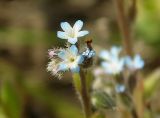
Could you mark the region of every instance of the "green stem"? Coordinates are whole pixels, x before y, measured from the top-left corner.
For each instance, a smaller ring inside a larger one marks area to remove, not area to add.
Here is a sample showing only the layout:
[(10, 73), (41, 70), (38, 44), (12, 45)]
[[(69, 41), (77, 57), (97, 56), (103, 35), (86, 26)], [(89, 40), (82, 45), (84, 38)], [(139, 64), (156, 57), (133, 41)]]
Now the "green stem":
[(84, 71), (81, 69), (79, 75), (80, 75), (81, 83), (81, 88), (80, 92), (81, 96), (83, 109), (85, 114), (85, 118), (90, 118), (91, 114), (91, 111), (90, 98), (88, 91), (86, 80)]

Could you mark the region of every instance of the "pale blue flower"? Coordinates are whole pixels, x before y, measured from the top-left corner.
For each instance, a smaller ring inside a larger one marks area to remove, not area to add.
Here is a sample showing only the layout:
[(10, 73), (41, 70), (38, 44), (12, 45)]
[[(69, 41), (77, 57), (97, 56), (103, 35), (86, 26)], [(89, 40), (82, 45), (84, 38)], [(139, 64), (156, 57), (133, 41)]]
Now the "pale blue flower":
[(101, 51), (99, 57), (105, 60), (109, 60), (107, 61), (114, 59), (112, 58), (117, 59), (118, 59), (121, 49), (120, 47), (113, 46), (110, 50), (110, 51), (105, 50)]
[(104, 68), (106, 73), (109, 74), (117, 74), (121, 72), (123, 70), (124, 66), (124, 59), (122, 58), (123, 59), (115, 60), (114, 59), (111, 61), (103, 61), (101, 64), (102, 67)]
[(107, 74), (117, 74), (121, 72), (123, 70), (124, 66), (124, 58), (120, 58), (119, 56), (121, 49), (122, 48), (117, 47), (113, 46), (115, 47), (112, 47), (110, 51), (104, 50), (101, 52), (100, 53), (99, 57), (103, 59), (105, 61), (102, 61), (101, 65), (104, 69)]
[(124, 92), (126, 88), (125, 85), (121, 84), (119, 84), (115, 86), (115, 89), (117, 93), (123, 93)]
[(89, 32), (85, 30), (81, 31), (80, 30), (82, 29), (83, 25), (83, 21), (79, 20), (77, 20), (72, 28), (71, 25), (67, 22), (62, 22), (61, 25), (61, 29), (62, 27), (63, 31), (58, 31), (57, 33), (57, 37), (61, 38), (62, 39), (67, 39), (69, 43), (74, 44), (77, 42), (79, 37), (82, 37), (88, 34)]
[(83, 64), (82, 63), (84, 59), (83, 56), (78, 54), (78, 50), (76, 46), (74, 45), (72, 45), (72, 46), (66, 49), (67, 50), (62, 50), (62, 51), (58, 53), (58, 57), (63, 60), (62, 61), (62, 62), (59, 63), (59, 71), (65, 71), (70, 69), (71, 71), (71, 72), (75, 73), (73, 72), (79, 72), (80, 70), (79, 64)]
[(136, 55), (135, 55), (133, 59), (131, 57), (127, 56), (125, 59), (126, 64), (128, 68), (132, 70), (141, 69), (144, 67), (144, 62), (140, 55), (138, 54)]

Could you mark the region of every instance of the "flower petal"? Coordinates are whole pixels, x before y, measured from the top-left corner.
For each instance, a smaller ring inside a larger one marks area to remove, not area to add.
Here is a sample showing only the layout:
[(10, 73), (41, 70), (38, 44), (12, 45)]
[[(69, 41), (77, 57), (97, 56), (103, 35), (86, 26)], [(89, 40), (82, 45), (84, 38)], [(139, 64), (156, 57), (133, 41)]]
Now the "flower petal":
[(63, 62), (62, 62), (59, 64), (58, 71), (64, 71), (68, 70), (68, 68), (67, 64), (66, 64)]
[(128, 68), (133, 69), (140, 69), (144, 67), (144, 62), (141, 58), (140, 55), (136, 55), (132, 61), (131, 57), (129, 57), (129, 56), (125, 58), (125, 61), (128, 67)]
[(71, 32), (72, 30), (72, 29), (71, 25), (67, 22), (63, 22), (60, 24), (62, 29), (66, 32)]
[(77, 20), (74, 25), (73, 28), (74, 30), (78, 32), (79, 31), (82, 29), (83, 25), (83, 21), (79, 20)]
[(125, 91), (126, 87), (122, 84), (119, 84), (115, 87), (116, 91), (116, 92), (121, 93)]
[(85, 31), (82, 31), (78, 32), (78, 33), (77, 37), (81, 37), (86, 35), (89, 34), (89, 31), (83, 30)]
[(130, 56), (126, 56), (125, 59), (125, 63), (128, 64), (132, 62), (132, 58), (131, 60)]
[(69, 38), (68, 41), (69, 43), (74, 44), (79, 40), (76, 38)]
[(62, 39), (68, 39), (68, 36), (66, 32), (58, 31), (57, 33), (57, 37), (61, 38)]
[(110, 60), (111, 57), (110, 56), (109, 52), (105, 50), (104, 50), (100, 52), (99, 57), (105, 60)]
[(74, 45), (73, 45), (69, 48), (70, 52), (74, 55), (77, 55), (78, 54), (78, 50), (76, 46)]
[(121, 58), (119, 61), (119, 65), (118, 63), (119, 66), (119, 70), (122, 71), (124, 67), (125, 62), (125, 58)]
[(66, 56), (66, 52), (64, 51), (62, 51), (58, 53), (58, 57), (64, 60), (65, 60)]
[(105, 62), (102, 62), (101, 65), (104, 69), (107, 69), (109, 67), (109, 63)]
[(140, 69), (143, 68), (144, 65), (144, 61), (141, 59), (140, 55), (136, 55), (134, 59), (134, 64), (136, 68), (136, 69)]
[(74, 66), (76, 67), (71, 67), (70, 69), (72, 73), (78, 73), (80, 71), (80, 67), (78, 66)]
[(126, 64), (128, 68), (132, 68), (133, 64), (131, 57), (127, 56), (125, 58), (125, 64)]
[(84, 62), (84, 57), (81, 55), (77, 57), (77, 62), (78, 64), (82, 64), (83, 60)]
[(104, 69), (107, 74), (116, 74), (120, 72), (121, 71), (119, 66), (116, 64), (111, 63), (113, 62), (102, 62), (101, 65)]
[(116, 57), (118, 57), (119, 53), (120, 53), (121, 49), (120, 47), (113, 46), (111, 49), (111, 54)]

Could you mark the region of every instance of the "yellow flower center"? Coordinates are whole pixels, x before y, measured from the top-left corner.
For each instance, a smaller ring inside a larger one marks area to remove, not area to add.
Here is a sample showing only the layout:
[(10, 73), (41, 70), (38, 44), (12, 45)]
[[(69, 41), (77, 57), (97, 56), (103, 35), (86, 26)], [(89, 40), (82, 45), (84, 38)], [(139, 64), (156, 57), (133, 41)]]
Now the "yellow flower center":
[(76, 60), (74, 58), (70, 58), (70, 62), (74, 62)]
[(74, 31), (71, 31), (70, 33), (70, 37), (73, 38), (75, 37), (75, 35)]

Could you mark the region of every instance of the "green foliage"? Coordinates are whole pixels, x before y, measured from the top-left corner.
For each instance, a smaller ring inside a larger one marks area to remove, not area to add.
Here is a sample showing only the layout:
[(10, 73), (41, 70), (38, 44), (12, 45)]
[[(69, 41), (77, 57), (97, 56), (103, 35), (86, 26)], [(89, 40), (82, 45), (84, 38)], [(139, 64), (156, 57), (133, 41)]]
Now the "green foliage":
[(149, 75), (148, 76), (145, 80), (144, 83), (144, 90), (145, 94), (144, 92), (145, 97), (147, 97), (147, 98), (152, 96), (158, 87), (159, 86), (160, 78), (160, 69), (155, 70), (153, 73), (152, 73)]
[(63, 41), (57, 41), (56, 35), (55, 32), (49, 32), (40, 30), (32, 29), (16, 28), (1, 28), (0, 31), (0, 36), (2, 40), (0, 40), (0, 43), (7, 43), (11, 44), (9, 43), (16, 45), (33, 45), (40, 42), (40, 43), (43, 42), (48, 45), (52, 44), (52, 46), (56, 44), (56, 45), (62, 42)]
[(160, 8), (158, 4), (159, 4), (159, 1), (155, 0), (147, 0), (143, 2), (141, 1), (139, 2), (139, 6), (140, 6), (138, 10), (139, 10), (138, 13), (136, 27), (137, 31), (136, 32), (138, 36), (136, 37), (140, 37), (146, 42), (157, 47), (157, 49), (159, 44), (160, 44), (159, 36), (160, 38), (160, 24), (159, 19), (160, 21), (159, 10)]
[[(12, 25), (10, 21), (14, 10), (8, 15), (3, 14), (3, 9), (0, 20), (0, 117), (1, 118), (24, 118), (26, 114), (30, 117), (27, 111), (28, 110), (27, 105), (32, 106), (28, 109), (34, 109), (36, 106), (36, 110), (43, 109), (42, 112), (46, 111), (52, 114), (50, 115), (57, 118), (83, 118), (83, 112), (82, 112), (79, 104), (73, 99), (77, 99), (76, 94), (73, 93), (74, 97), (69, 95), (72, 93), (66, 93), (73, 91), (71, 87), (71, 82), (72, 80), (76, 90), (81, 92), (81, 84), (79, 74), (74, 74), (73, 79), (65, 79), (71, 77), (65, 76), (63, 80), (48, 80), (49, 76), (45, 69), (46, 67), (46, 58), (47, 48), (54, 46), (59, 47), (65, 41), (56, 39), (56, 32), (49, 30), (45, 28), (43, 29), (33, 28), (34, 26), (29, 28), (16, 26), (16, 23)], [(149, 51), (157, 52), (158, 55), (152, 55), (153, 57), (147, 53), (144, 57), (148, 57), (155, 58), (155, 60), (146, 60), (146, 65), (150, 72), (146, 78), (139, 78), (144, 80), (142, 84), (145, 85), (142, 88), (140, 87), (135, 90), (136, 96), (133, 100), (134, 100), (137, 110), (140, 114), (144, 114), (144, 118), (154, 118), (159, 113), (159, 101), (155, 103), (158, 107), (153, 107), (151, 102), (149, 107), (154, 110), (153, 114), (144, 104), (149, 98), (149, 100), (154, 97), (157, 98), (159, 97), (158, 90), (160, 86), (160, 69), (157, 67), (159, 63), (160, 37), (160, 17), (159, 13), (160, 9), (160, 0), (138, 0), (137, 21), (135, 25), (136, 38), (141, 40), (154, 48), (153, 50), (149, 49)], [(86, 22), (93, 22), (88, 25), (93, 32), (91, 34), (100, 30), (104, 31), (111, 38), (102, 40), (98, 36), (93, 37), (93, 42), (96, 44), (92, 46), (94, 47), (101, 48), (101, 45), (97, 46), (96, 43), (100, 43), (108, 47), (114, 43), (119, 45), (121, 41), (120, 38), (121, 38), (115, 19), (107, 17), (107, 21), (105, 21), (106, 18), (102, 17), (102, 22), (107, 22), (105, 27), (101, 27), (98, 17), (95, 19), (85, 16), (88, 21)], [(96, 109), (103, 109), (106, 113), (109, 109), (113, 109), (115, 108), (118, 103), (113, 97), (106, 93), (102, 91), (97, 91), (92, 93), (92, 100)], [(94, 78), (91, 72), (87, 71), (86, 76), (87, 87), (90, 92), (93, 79)], [(95, 5), (96, 6), (95, 13), (99, 13), (96, 10), (100, 10), (100, 13), (105, 14), (108, 12), (108, 16), (113, 15), (112, 9), (108, 11), (104, 11), (100, 9)], [(100, 112), (98, 112), (102, 110), (99, 110), (94, 113), (93, 118), (105, 118), (106, 116)], [(130, 104), (130, 100), (126, 95), (122, 95), (124, 104)], [(123, 107), (122, 110), (118, 113), (114, 110), (115, 116), (121, 113), (128, 118)], [(9, 7), (16, 3), (5, 2), (5, 6)], [(8, 21), (7, 25), (3, 24), (3, 20)], [(107, 27), (108, 33), (105, 28), (109, 25), (111, 25), (111, 29)], [(115, 118), (108, 114), (107, 118)], [(39, 43), (42, 47), (35, 48)], [(35, 115), (40, 114), (39, 113), (32, 111)], [(28, 98), (33, 102), (28, 103)], [(29, 66), (25, 67), (29, 62), (30, 64)], [(96, 24), (90, 27), (94, 22)], [(145, 69), (143, 74), (146, 74)], [(96, 27), (97, 23), (98, 21), (98, 27)], [(140, 99), (142, 95), (144, 98)], [(89, 13), (87, 11), (85, 15)], [(90, 13), (89, 16), (93, 16)], [(118, 108), (122, 108), (119, 105)], [(31, 50), (28, 51), (29, 47)], [(11, 5), (6, 5), (9, 3)], [(79, 12), (82, 10), (78, 10)], [(80, 15), (84, 15), (80, 13)], [(56, 26), (56, 22), (54, 25)], [(27, 46), (28, 48), (24, 48)], [(108, 84), (105, 86), (109, 86)]]
[(45, 104), (49, 107), (52, 112), (52, 113), (56, 113), (56, 115), (60, 118), (76, 118), (74, 117), (79, 118), (83, 118), (83, 114), (81, 112), (80, 108), (79, 108), (73, 103), (67, 99), (66, 98), (66, 97), (62, 95), (57, 93), (56, 90), (53, 90), (51, 91), (44, 86), (39, 84), (40, 85), (32, 85), (34, 86), (24, 85), (26, 86), (25, 88), (28, 93), (30, 93), (30, 94), (35, 100), (40, 102), (41, 103)]
[(113, 97), (112, 97), (108, 94), (106, 92), (100, 91), (95, 91), (92, 93), (92, 97), (91, 100), (92, 98), (92, 103), (96, 108), (101, 109), (114, 109), (116, 107), (116, 103)]
[(21, 108), (20, 99), (16, 90), (14, 89), (16, 89), (8, 80), (4, 80), (3, 83), (2, 87), (1, 88), (1, 100), (3, 108), (5, 108), (4, 111), (6, 115), (10, 118), (21, 118), (21, 110), (22, 110)]

